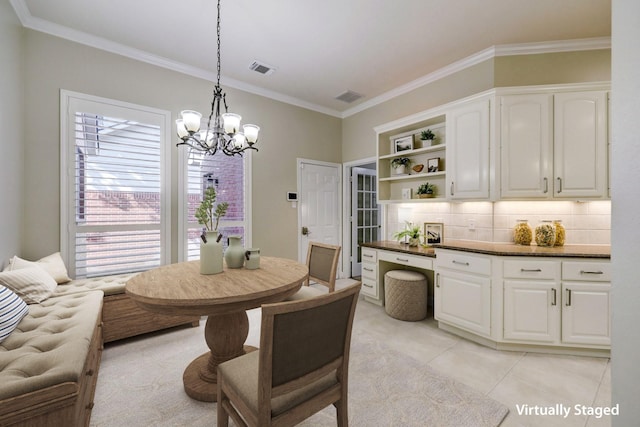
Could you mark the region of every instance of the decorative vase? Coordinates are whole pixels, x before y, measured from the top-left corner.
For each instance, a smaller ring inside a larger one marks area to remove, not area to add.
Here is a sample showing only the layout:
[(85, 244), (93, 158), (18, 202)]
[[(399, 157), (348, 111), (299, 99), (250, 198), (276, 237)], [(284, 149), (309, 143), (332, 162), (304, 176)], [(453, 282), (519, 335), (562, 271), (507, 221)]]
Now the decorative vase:
[(241, 236), (228, 236), (228, 246), (224, 254), (224, 259), (227, 265), (227, 267), (233, 269), (238, 268), (242, 268), (244, 264), (245, 255), (245, 251), (242, 245), (241, 240)]
[(251, 248), (245, 251), (245, 269), (258, 269), (260, 265), (260, 249), (256, 248)]
[(223, 270), (223, 247), (222, 243), (218, 242), (215, 239), (211, 238), (204, 242), (200, 242), (200, 273), (204, 275), (208, 275), (221, 273)]
[(432, 145), (434, 140), (432, 139), (421, 139), (423, 148), (424, 147), (428, 147)]
[(411, 247), (415, 247), (419, 245), (419, 241), (420, 239), (419, 237), (413, 238), (410, 237), (409, 240), (409, 246)]
[(406, 166), (404, 165), (398, 165), (400, 166), (396, 166), (394, 170), (396, 175), (404, 175), (406, 172)]

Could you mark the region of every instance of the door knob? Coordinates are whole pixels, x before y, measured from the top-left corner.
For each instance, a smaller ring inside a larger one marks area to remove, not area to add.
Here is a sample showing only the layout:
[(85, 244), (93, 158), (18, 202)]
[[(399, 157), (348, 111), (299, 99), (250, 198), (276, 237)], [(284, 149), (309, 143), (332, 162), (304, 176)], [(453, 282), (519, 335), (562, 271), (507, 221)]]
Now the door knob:
[(311, 233), (308, 228), (309, 227), (303, 226), (301, 230), (302, 234), (303, 235), (307, 236), (307, 235), (311, 234)]

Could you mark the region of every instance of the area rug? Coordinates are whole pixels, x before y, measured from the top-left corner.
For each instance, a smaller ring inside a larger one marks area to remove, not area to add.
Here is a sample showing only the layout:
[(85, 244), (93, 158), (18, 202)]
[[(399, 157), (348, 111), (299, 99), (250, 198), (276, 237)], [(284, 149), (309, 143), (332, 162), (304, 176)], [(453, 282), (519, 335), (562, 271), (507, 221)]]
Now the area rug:
[[(436, 372), (425, 363), (398, 352), (364, 332), (353, 333), (349, 381), (349, 422), (351, 426), (392, 426), (475, 427), (499, 425), (508, 412), (506, 406), (464, 385)], [(110, 345), (105, 348), (99, 374), (91, 425), (96, 427), (117, 426), (185, 426), (194, 427), (216, 425), (216, 404), (195, 401), (186, 396), (182, 388), (182, 373), (188, 362), (207, 350), (201, 328), (179, 329)], [(303, 422), (300, 426), (336, 426), (335, 408), (330, 407)]]

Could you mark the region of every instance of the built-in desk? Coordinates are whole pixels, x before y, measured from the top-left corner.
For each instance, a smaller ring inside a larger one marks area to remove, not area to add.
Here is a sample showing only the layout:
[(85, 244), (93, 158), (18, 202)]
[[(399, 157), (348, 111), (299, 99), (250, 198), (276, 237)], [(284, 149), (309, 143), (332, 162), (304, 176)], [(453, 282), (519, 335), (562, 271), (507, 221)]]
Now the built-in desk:
[(611, 329), (611, 288), (610, 247), (603, 245), (570, 245), (554, 248), (498, 243), (463, 241), (447, 241), (434, 247), (414, 247), (390, 241), (363, 243), (362, 254), (362, 290), (365, 300), (380, 305), (384, 305), (384, 274), (391, 269), (406, 269), (418, 271), (426, 275), (429, 283), (429, 303), (440, 328), (496, 349), (609, 356)]

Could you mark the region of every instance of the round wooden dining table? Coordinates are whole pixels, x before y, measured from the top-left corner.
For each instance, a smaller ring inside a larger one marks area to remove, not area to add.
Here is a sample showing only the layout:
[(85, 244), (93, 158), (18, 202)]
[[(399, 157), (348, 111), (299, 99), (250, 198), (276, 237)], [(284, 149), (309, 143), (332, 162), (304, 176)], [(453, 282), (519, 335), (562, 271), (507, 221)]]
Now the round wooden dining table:
[(281, 301), (297, 292), (308, 275), (308, 266), (289, 259), (262, 256), (259, 269), (249, 270), (244, 268), (230, 269), (225, 266), (222, 273), (211, 275), (201, 275), (199, 261), (191, 261), (162, 266), (136, 275), (126, 283), (126, 292), (139, 306), (152, 312), (171, 315), (189, 315), (208, 316), (205, 327), (205, 340), (210, 351), (202, 355), (189, 364), (183, 375), (184, 389), (189, 396), (197, 400), (210, 402), (217, 400), (217, 365), (254, 349), (244, 345), (249, 332), (249, 324), (246, 310), (259, 307), (263, 304)]

